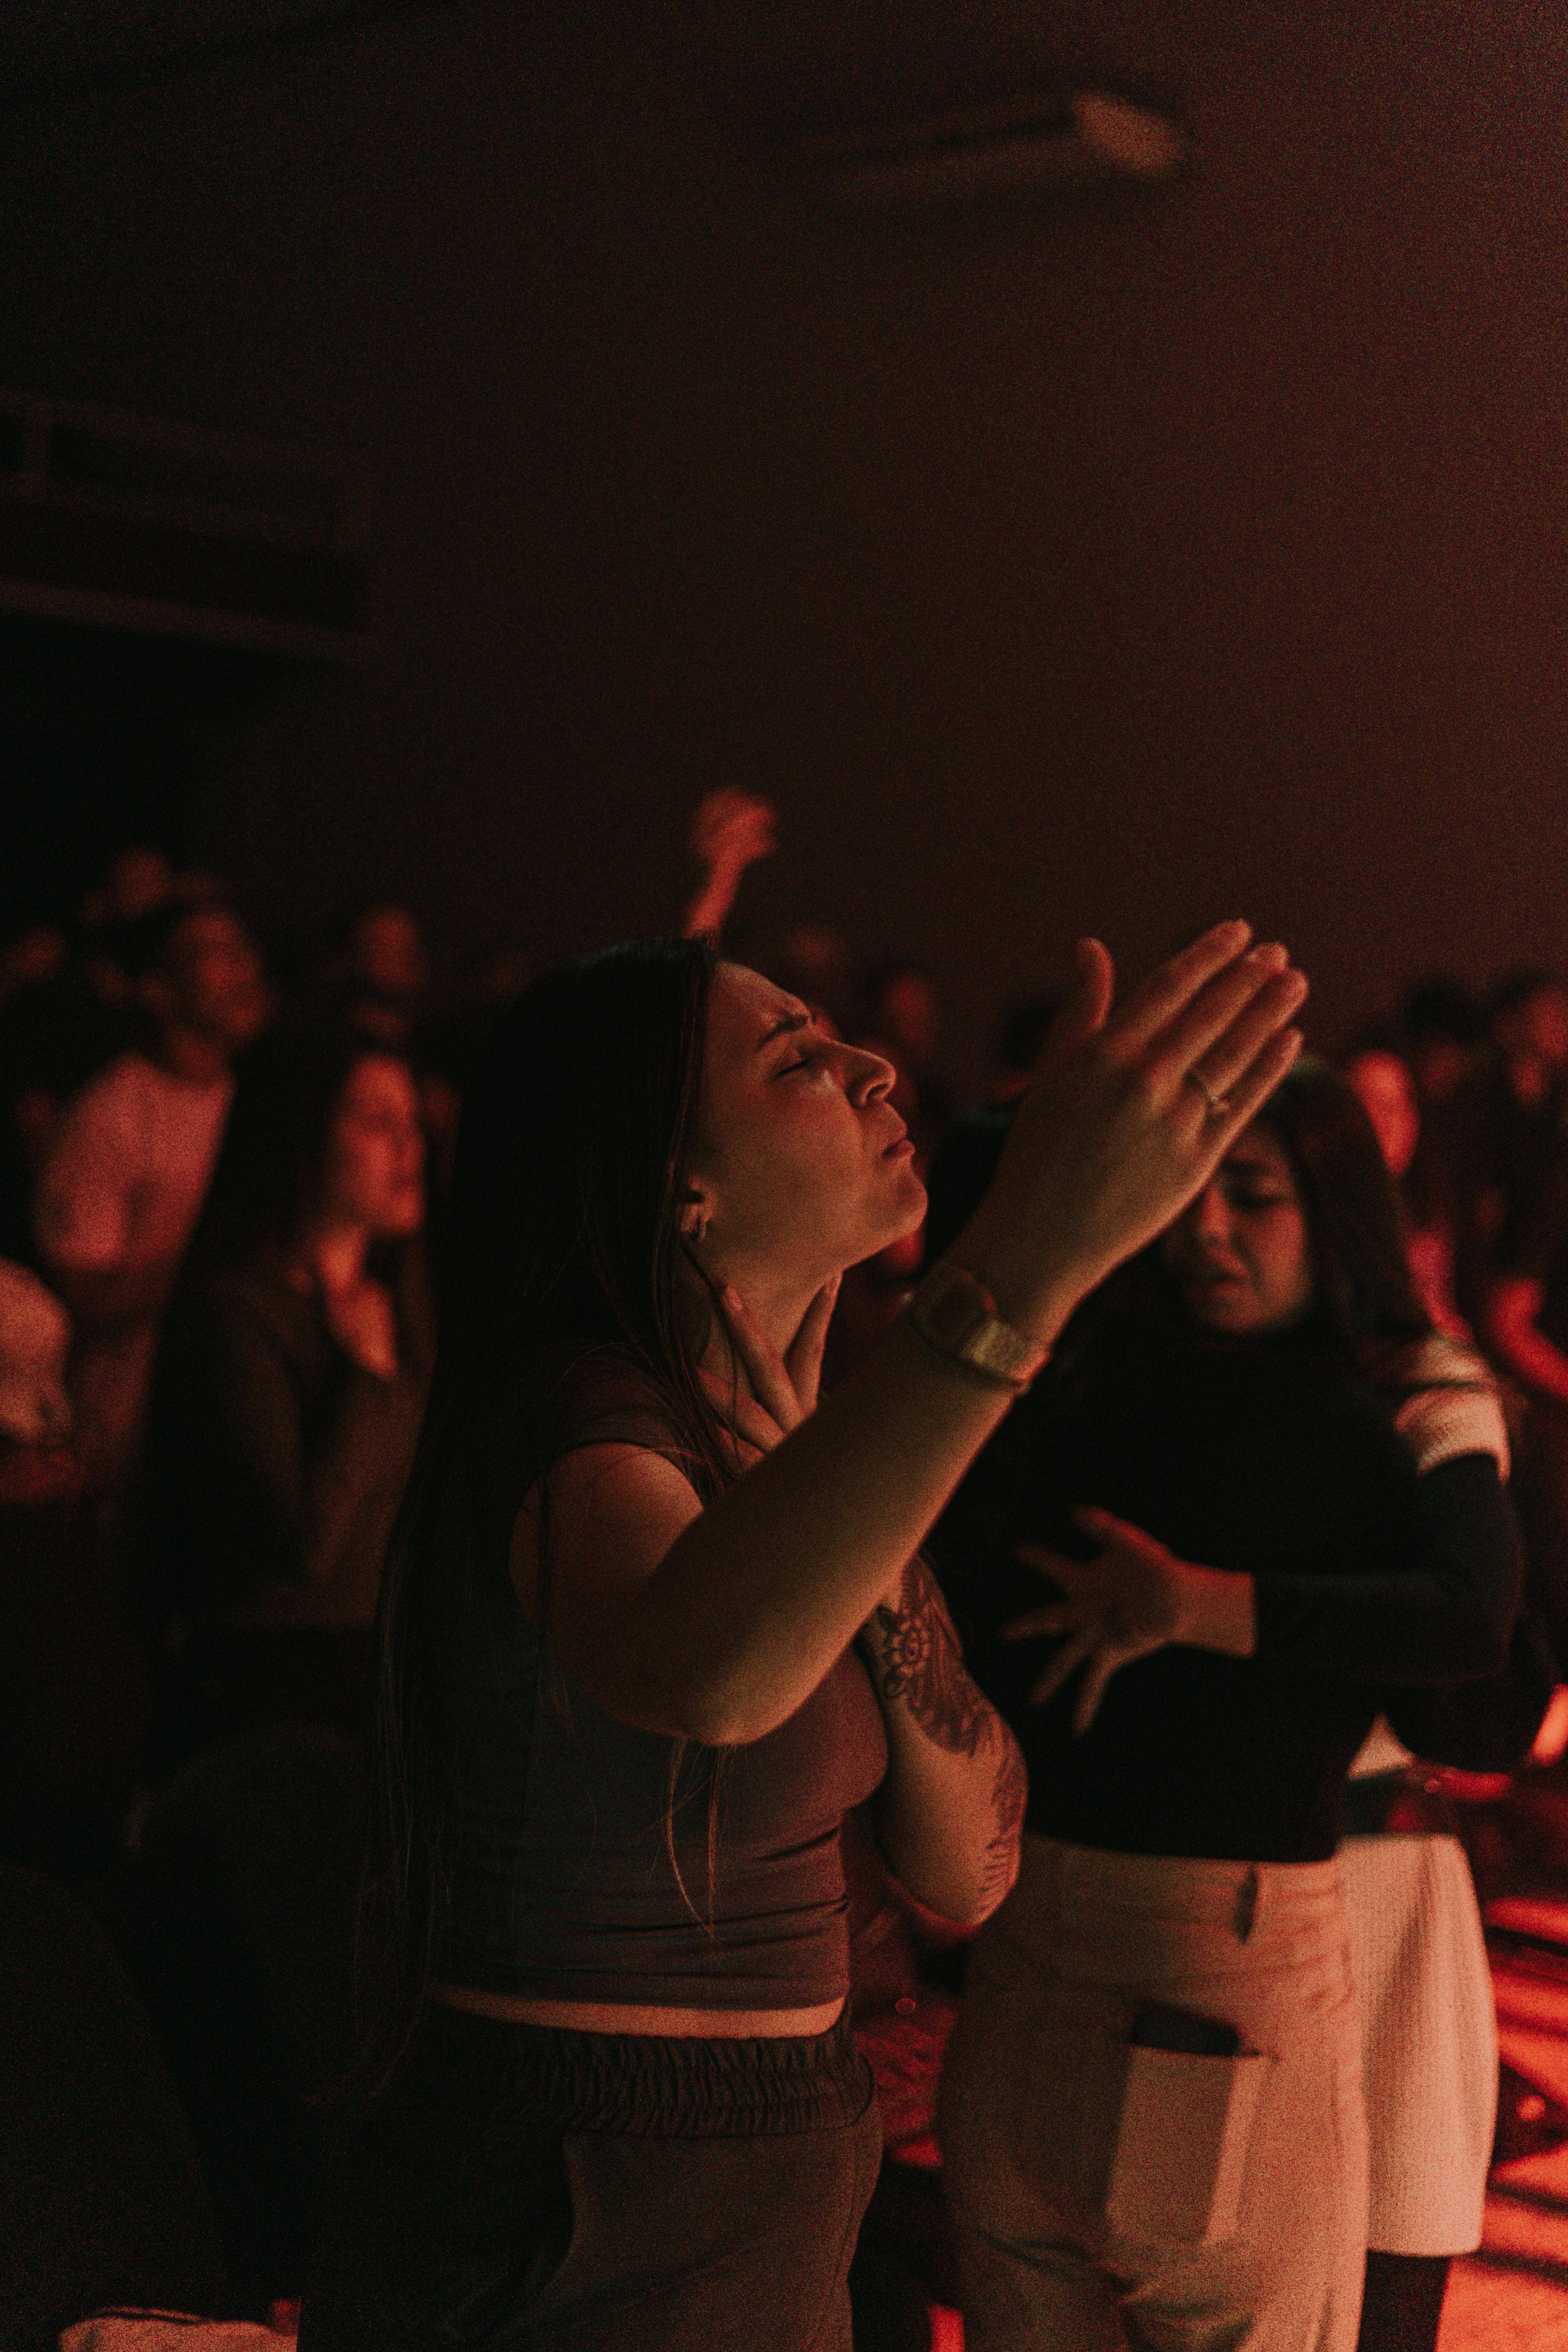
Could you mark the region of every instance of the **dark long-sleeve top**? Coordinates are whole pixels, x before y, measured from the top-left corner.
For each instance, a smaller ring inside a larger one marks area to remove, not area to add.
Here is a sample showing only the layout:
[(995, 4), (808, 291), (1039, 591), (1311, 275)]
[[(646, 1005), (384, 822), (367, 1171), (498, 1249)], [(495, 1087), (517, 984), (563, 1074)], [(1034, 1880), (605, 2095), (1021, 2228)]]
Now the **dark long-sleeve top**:
[(158, 1370), (150, 1448), (162, 1574), (174, 1604), (195, 1621), (230, 1627), (293, 1624), (368, 1625), (374, 1611), (383, 1552), (411, 1462), (428, 1372), (427, 1310), (418, 1261), (408, 1256), (395, 1286), (401, 1360), (395, 1378), (383, 1379), (354, 1362), (331, 1333), (318, 1292), (299, 1286), (275, 1257), (260, 1255), (205, 1282), (178, 1304), (165, 1336)]
[[(1297, 1339), (1221, 1343), (1119, 1339), (1075, 1384), (1040, 1383), (982, 1456), (940, 1527), (932, 1548), (967, 1642), (972, 1670), (1019, 1737), (1031, 1776), (1027, 1827), (1069, 1843), (1122, 1852), (1282, 1862), (1326, 1859), (1338, 1843), (1344, 1777), (1390, 1686), (1457, 1683), (1501, 1667), (1522, 1577), (1519, 1540), (1502, 1477), (1500, 1423), (1473, 1360), (1426, 1359), (1406, 1395), (1389, 1402), (1331, 1350)], [(1048, 1594), (1044, 1579), (1012, 1556), (1019, 1540), (1043, 1541), (1080, 1559), (1091, 1550), (1070, 1514), (1095, 1504), (1149, 1531), (1184, 1559), (1255, 1577), (1258, 1646), (1247, 1660), (1173, 1645), (1115, 1674), (1088, 1734), (1072, 1732), (1076, 1680), (1043, 1708), (1026, 1697), (1050, 1654), (1047, 1643), (1005, 1643), (1001, 1627)]]

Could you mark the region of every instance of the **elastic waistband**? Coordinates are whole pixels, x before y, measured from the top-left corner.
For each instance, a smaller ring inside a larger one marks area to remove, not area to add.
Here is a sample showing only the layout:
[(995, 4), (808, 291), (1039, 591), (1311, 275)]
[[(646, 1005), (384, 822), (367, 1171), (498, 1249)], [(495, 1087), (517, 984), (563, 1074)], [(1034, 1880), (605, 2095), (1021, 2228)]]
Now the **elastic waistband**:
[(595, 2032), (506, 2022), (432, 2003), (425, 2015), (408, 2062), (414, 2090), (437, 2077), (444, 2102), (468, 2091), (489, 2106), (501, 2100), (520, 2122), (531, 2129), (695, 2138), (769, 2136), (831, 2128), (858, 2123), (874, 2094), (870, 2072), (857, 2045), (846, 2014), (822, 2035), (749, 2039), (653, 2036)]
[(1213, 1931), (1258, 1953), (1267, 1944), (1337, 1927), (1342, 1918), (1337, 1862), (1286, 1864), (1134, 1854), (1082, 1847), (1026, 1832), (1019, 1880), (997, 1920), (1009, 1918), (1027, 1934), (1110, 1946), (1127, 1933), (1142, 1934), (1163, 1925), (1176, 1930)]

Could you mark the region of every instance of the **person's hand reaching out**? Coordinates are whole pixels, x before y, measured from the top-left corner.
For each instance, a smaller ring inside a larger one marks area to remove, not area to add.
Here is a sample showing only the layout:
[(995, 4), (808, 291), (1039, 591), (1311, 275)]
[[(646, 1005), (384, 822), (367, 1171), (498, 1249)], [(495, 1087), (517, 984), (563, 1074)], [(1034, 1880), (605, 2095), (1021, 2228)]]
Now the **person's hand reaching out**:
[(769, 802), (736, 788), (724, 788), (708, 794), (700, 804), (693, 818), (689, 846), (705, 877), (686, 913), (683, 929), (686, 937), (718, 937), (731, 910), (742, 877), (749, 866), (772, 854), (776, 847), (777, 815)]
[(1151, 1535), (1101, 1509), (1083, 1508), (1074, 1514), (1079, 1526), (1103, 1547), (1095, 1559), (1079, 1563), (1038, 1544), (1020, 1546), (1016, 1556), (1056, 1583), (1061, 1597), (1016, 1617), (1004, 1630), (1004, 1638), (1015, 1642), (1055, 1636), (1060, 1646), (1029, 1692), (1030, 1704), (1045, 1705), (1082, 1668), (1074, 1710), (1074, 1730), (1082, 1734), (1092, 1722), (1111, 1676), (1122, 1667), (1171, 1643), (1203, 1647), (1237, 1656), (1250, 1655), (1257, 1643), (1253, 1578), (1184, 1562)]

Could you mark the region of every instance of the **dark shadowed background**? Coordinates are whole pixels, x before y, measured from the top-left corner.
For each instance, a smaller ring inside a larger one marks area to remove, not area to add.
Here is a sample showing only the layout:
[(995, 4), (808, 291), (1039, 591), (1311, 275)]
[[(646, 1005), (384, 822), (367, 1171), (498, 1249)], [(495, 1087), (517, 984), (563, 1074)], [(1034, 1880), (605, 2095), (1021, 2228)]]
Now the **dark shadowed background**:
[[(0, 152), (0, 384), (327, 446), (363, 468), (369, 486), (368, 660), (159, 688), (167, 746), (134, 789), (268, 919), (312, 921), (363, 887), (406, 897), (453, 967), (513, 944), (547, 957), (669, 923), (680, 898), (686, 814), (703, 790), (737, 781), (778, 800), (784, 847), (747, 885), (742, 931), (760, 943), (791, 917), (837, 923), (861, 950), (925, 954), (953, 1006), (955, 1062), (972, 1066), (998, 998), (1057, 971), (1072, 933), (1093, 927), (1134, 962), (1202, 919), (1239, 909), (1284, 934), (1316, 978), (1315, 1030), (1331, 1037), (1419, 970), (1563, 961), (1568, 728), (1564, 619), (1568, 380), (1568, 17), (1474, 0), (1357, 0), (1332, 7), (1193, 0), (1155, 28), (1196, 139), (1193, 170), (1171, 187), (1083, 193), (963, 220), (885, 225), (814, 211), (775, 162), (780, 126), (847, 117), (903, 87), (956, 104), (1028, 77), (1055, 38), (1047, 9), (984, 5), (461, 5), (344, 12), (186, 3), (151, 41), (155, 10), (26, 4), (7, 36)], [(7, 740), (17, 790), (29, 791), (50, 714), (14, 688)]]

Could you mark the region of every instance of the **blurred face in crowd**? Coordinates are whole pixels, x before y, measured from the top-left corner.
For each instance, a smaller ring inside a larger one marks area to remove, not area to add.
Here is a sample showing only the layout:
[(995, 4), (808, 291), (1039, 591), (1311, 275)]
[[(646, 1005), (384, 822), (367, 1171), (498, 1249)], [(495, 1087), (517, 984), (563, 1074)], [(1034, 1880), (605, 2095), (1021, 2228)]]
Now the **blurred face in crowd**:
[(1302, 1319), (1311, 1306), (1313, 1280), (1306, 1218), (1288, 1158), (1275, 1136), (1263, 1125), (1254, 1125), (1241, 1136), (1208, 1185), (1162, 1238), (1160, 1252), (1194, 1321), (1209, 1330), (1242, 1335), (1286, 1328)]
[(427, 956), (416, 917), (404, 908), (389, 906), (372, 909), (360, 919), (354, 932), (353, 965), (358, 977), (378, 994), (395, 1003), (414, 1004), (423, 993), (427, 979)]
[(418, 1232), (425, 1217), (425, 1144), (415, 1083), (405, 1063), (388, 1055), (366, 1055), (356, 1065), (339, 1097), (331, 1129), (324, 1172), (321, 1216), (327, 1225), (358, 1227), (377, 1240), (394, 1240)]
[(1410, 1064), (1420, 1099), (1428, 1105), (1447, 1103), (1474, 1068), (1477, 1055), (1471, 1046), (1458, 1039), (1433, 1034), (1411, 1045)]
[(926, 1200), (901, 1118), (889, 1099), (895, 1074), (885, 1058), (836, 1041), (812, 1020), (804, 1003), (752, 971), (726, 962), (718, 969), (712, 990), (698, 1143), (689, 1177), (700, 1201), (687, 1214), (690, 1226), (706, 1215), (709, 1233), (698, 1246), (700, 1262), (733, 1280), (745, 1295), (748, 1279), (814, 1289), (836, 1274), (919, 1227)]
[(150, 976), (145, 991), (154, 1011), (184, 1025), (208, 1043), (236, 1054), (259, 1035), (270, 1016), (271, 1002), (259, 955), (243, 924), (226, 908), (205, 907), (194, 908), (174, 932), (162, 971)]
[(110, 919), (132, 922), (166, 904), (175, 892), (175, 876), (168, 858), (159, 850), (147, 847), (133, 847), (122, 852), (110, 867), (104, 885)]
[(1389, 1171), (1397, 1182), (1407, 1173), (1415, 1155), (1420, 1134), (1420, 1115), (1413, 1076), (1405, 1062), (1397, 1055), (1381, 1050), (1368, 1050), (1355, 1055), (1346, 1067), (1345, 1076), (1367, 1112)]
[(911, 971), (898, 974), (887, 983), (879, 1001), (876, 1017), (878, 1030), (894, 1048), (897, 1054), (917, 1067), (931, 1059), (939, 1041), (942, 1024), (941, 1005), (932, 983), (921, 973)]
[(1537, 1061), (1554, 1072), (1568, 1068), (1568, 991), (1553, 981), (1533, 989), (1521, 1002), (1498, 1016), (1494, 1025), (1497, 1043), (1506, 1055), (1522, 1055)]
[(108, 924), (134, 922), (169, 902), (177, 884), (172, 864), (163, 851), (139, 845), (123, 850), (112, 860), (99, 886), (85, 896), (79, 911), (83, 929), (90, 931)]

